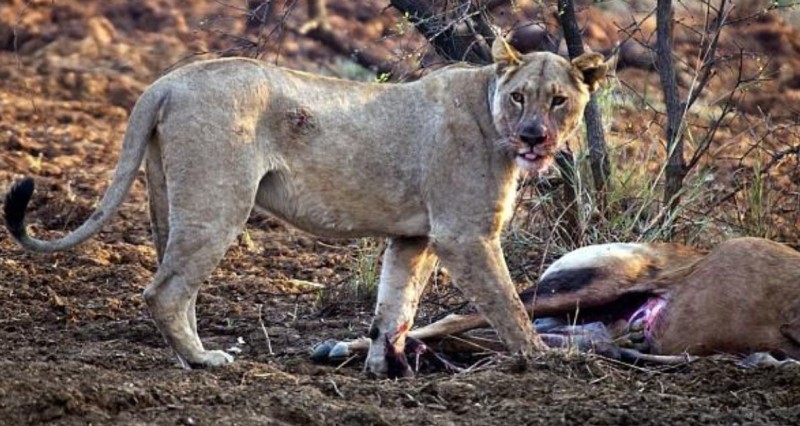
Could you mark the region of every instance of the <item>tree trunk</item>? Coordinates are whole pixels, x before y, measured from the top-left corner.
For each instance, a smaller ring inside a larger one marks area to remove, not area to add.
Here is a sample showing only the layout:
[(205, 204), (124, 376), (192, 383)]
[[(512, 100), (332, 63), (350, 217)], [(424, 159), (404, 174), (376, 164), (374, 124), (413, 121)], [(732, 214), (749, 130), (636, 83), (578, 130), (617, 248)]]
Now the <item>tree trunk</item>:
[[(609, 186), (610, 166), (602, 123), (602, 115), (596, 102), (594, 94), (586, 107), (584, 117), (587, 129), (587, 137), (593, 181), (597, 199), (602, 209), (605, 205), (605, 193)], [(574, 58), (584, 53), (584, 48), (572, 0), (558, 0), (559, 19), (567, 45), (570, 57)]]
[(657, 29), (656, 52), (656, 63), (665, 101), (667, 114), (667, 123), (666, 134), (668, 159), (665, 171), (665, 185), (663, 203), (672, 212), (679, 204), (680, 199), (679, 195), (686, 172), (683, 148), (683, 113), (684, 107), (680, 102), (672, 50), (673, 29), (672, 24), (672, 0), (658, 0), (656, 13)]

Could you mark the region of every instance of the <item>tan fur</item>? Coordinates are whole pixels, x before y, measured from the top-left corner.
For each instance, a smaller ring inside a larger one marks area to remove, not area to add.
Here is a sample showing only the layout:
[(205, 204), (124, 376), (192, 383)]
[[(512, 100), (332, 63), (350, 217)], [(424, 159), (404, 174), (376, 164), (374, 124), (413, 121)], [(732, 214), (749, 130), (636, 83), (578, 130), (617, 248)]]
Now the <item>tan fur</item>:
[[(158, 327), (184, 366), (216, 366), (232, 361), (224, 352), (205, 350), (197, 334), (194, 304), (200, 283), (212, 272), (254, 207), (262, 209), (307, 232), (326, 237), (382, 236), (391, 239), (384, 263), (373, 329), (374, 338), (367, 364), (370, 371), (381, 374), (386, 370), (383, 354), (386, 340), (401, 350), (414, 317), (417, 302), (437, 257), (513, 352), (528, 353), (545, 347), (530, 329), (523, 305), (514, 290), (500, 246), (499, 235), (509, 213), (518, 173), (519, 127), (536, 115), (551, 115), (555, 140), (536, 148), (542, 156), (528, 165), (534, 173), (549, 165), (554, 150), (577, 128), (591, 90), (606, 71), (595, 55), (572, 62), (550, 53), (522, 54), (494, 47), (515, 61), (483, 67), (452, 66), (407, 84), (365, 84), (312, 75), (244, 59), (220, 59), (191, 64), (162, 77), (143, 93), (132, 112), (117, 174), (97, 212), (78, 232), (52, 243), (24, 236), (21, 241), (24, 246), (40, 251), (68, 248), (94, 235), (117, 208), (144, 156), (146, 164), (151, 220), (160, 266), (144, 296)], [(510, 91), (525, 93), (525, 109), (511, 104)], [(569, 100), (556, 108), (550, 107), (556, 91)]]
[(778, 243), (758, 238), (740, 238), (723, 243), (689, 269), (660, 277), (651, 285), (669, 298), (670, 307), (656, 327), (654, 339), (658, 344), (653, 348), (655, 353), (669, 354), (686, 352), (697, 355), (708, 355), (716, 353), (746, 354), (758, 351), (772, 351), (781, 352), (800, 360), (800, 341), (791, 335), (800, 332), (800, 252)]

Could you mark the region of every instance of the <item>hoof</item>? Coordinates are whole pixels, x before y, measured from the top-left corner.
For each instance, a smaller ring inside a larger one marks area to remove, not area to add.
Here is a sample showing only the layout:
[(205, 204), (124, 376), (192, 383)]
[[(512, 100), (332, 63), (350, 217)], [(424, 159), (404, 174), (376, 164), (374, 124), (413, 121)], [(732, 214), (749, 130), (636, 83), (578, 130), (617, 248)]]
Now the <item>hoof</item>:
[(310, 356), (311, 360), (316, 363), (323, 363), (328, 361), (330, 353), (332, 349), (338, 342), (334, 340), (329, 340), (319, 343), (312, 348)]
[(310, 357), (313, 362), (320, 363), (343, 361), (351, 355), (351, 352), (348, 345), (344, 342), (333, 340), (328, 340), (315, 345), (311, 352)]
[(328, 358), (337, 360), (344, 359), (350, 356), (351, 354), (349, 347), (345, 342), (338, 342), (330, 351)]

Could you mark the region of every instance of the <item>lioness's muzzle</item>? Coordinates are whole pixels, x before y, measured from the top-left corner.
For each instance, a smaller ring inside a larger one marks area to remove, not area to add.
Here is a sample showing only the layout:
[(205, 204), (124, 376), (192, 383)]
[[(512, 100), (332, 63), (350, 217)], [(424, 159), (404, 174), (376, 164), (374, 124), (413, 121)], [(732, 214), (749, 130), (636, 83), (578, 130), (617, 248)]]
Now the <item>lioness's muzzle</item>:
[(533, 119), (525, 123), (521, 123), (521, 127), (518, 134), (520, 139), (532, 148), (538, 145), (545, 144), (551, 140), (551, 130), (541, 115), (536, 115)]

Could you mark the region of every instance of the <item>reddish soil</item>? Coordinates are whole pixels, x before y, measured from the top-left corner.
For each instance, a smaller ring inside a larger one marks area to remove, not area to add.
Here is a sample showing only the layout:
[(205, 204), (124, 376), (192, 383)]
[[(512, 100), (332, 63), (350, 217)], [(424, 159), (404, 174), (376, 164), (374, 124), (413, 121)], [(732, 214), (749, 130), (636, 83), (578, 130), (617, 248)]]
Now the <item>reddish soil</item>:
[[(347, 288), (353, 274), (357, 241), (323, 241), (293, 230), (270, 218), (254, 216), (248, 224), (250, 239), (239, 240), (201, 291), (198, 302), (199, 330), (208, 348), (241, 348), (235, 364), (221, 369), (189, 372), (179, 369), (147, 313), (141, 295), (156, 267), (147, 218), (143, 177), (139, 178), (118, 216), (93, 241), (67, 252), (45, 255), (24, 253), (5, 232), (0, 232), (0, 340), (7, 346), (0, 357), (0, 423), (7, 424), (475, 424), (791, 424), (800, 419), (800, 375), (797, 370), (741, 369), (729, 361), (711, 360), (665, 369), (629, 367), (589, 356), (546, 355), (523, 368), (501, 358), (479, 371), (458, 375), (427, 368), (417, 378), (392, 381), (367, 378), (357, 358), (342, 367), (311, 364), (307, 352), (318, 340), (358, 337), (368, 330), (371, 300), (353, 295)], [(22, 175), (35, 175), (38, 187), (28, 214), (33, 233), (50, 238), (65, 234), (88, 216), (111, 176), (130, 107), (145, 85), (193, 52), (224, 51), (236, 43), (220, 33), (242, 34), (242, 16), (215, 2), (159, 0), (132, 2), (114, 0), (77, 2), (12, 1), (0, 6), (0, 191)], [(343, 1), (331, 1), (333, 25), (347, 29), (345, 16), (358, 16), (360, 27), (350, 26), (350, 35), (388, 50), (419, 45), (416, 36), (385, 38), (397, 17), (373, 1), (361, 9)], [(316, 43), (290, 34), (284, 40), (280, 58), (271, 46), (263, 58), (289, 66), (323, 72), (336, 55)], [(444, 278), (424, 300), (420, 324), (434, 319), (459, 301)], [(759, 94), (762, 98), (796, 94), (793, 75), (783, 75), (772, 91)], [(322, 292), (312, 291), (293, 280), (311, 281), (327, 286)], [(511, 260), (514, 277), (524, 276), (523, 262)], [(288, 23), (301, 23), (302, 14), (294, 13)], [(783, 237), (797, 242), (797, 234), (786, 232)], [(781, 36), (797, 41), (797, 32)], [(272, 354), (261, 324), (269, 334)], [(787, 182), (797, 191), (799, 180)], [(796, 49), (790, 42), (780, 49)]]

